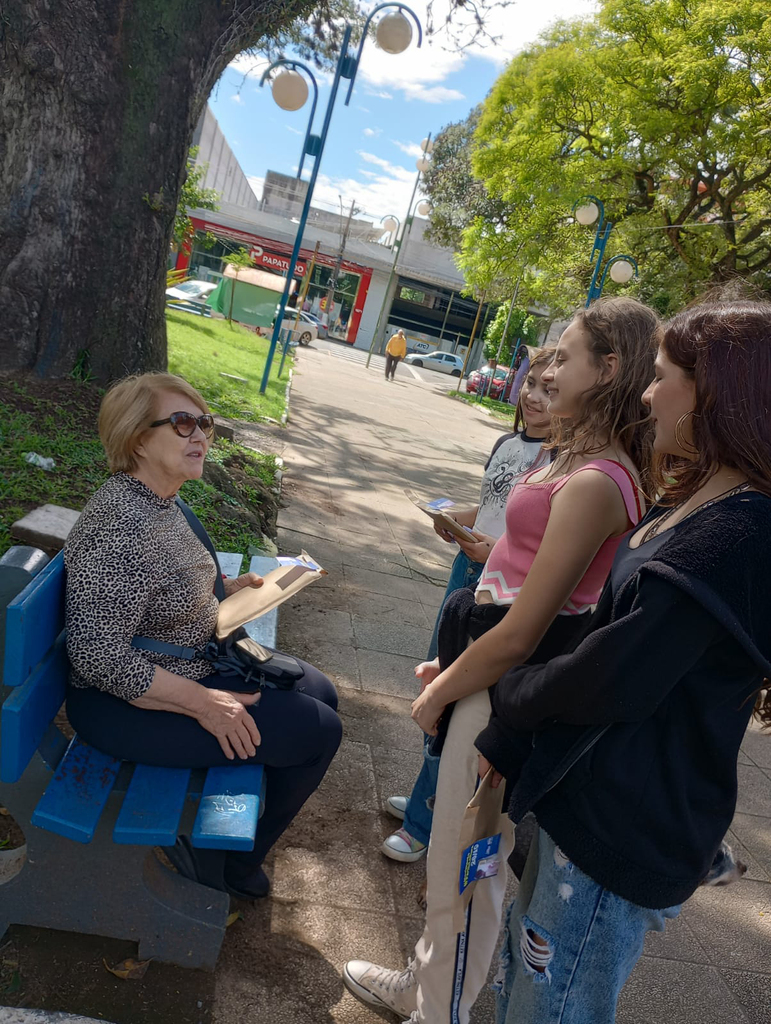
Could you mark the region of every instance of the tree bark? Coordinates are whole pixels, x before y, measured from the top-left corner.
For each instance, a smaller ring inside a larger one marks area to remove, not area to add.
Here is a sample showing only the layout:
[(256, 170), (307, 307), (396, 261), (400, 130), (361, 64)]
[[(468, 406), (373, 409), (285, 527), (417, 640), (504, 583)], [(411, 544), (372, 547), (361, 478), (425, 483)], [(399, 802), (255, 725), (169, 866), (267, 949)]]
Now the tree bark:
[(39, 0), (0, 0), (0, 366), (0, 370), (33, 371), (43, 377), (66, 376), (78, 362), (103, 383), (132, 372), (166, 368), (164, 305), (165, 275), (175, 213), (193, 132), (213, 85), (232, 57), (314, 6), (313, 0), (258, 0)]

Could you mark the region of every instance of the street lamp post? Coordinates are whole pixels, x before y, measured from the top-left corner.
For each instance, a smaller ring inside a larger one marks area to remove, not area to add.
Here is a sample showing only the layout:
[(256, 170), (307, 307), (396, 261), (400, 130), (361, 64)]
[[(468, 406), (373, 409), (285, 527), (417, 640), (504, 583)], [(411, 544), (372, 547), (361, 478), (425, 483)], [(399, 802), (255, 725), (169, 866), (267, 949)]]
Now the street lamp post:
[(634, 257), (624, 254), (616, 255), (607, 261), (603, 269), (602, 264), (607, 243), (613, 228), (613, 223), (605, 220), (605, 211), (603, 201), (592, 195), (586, 195), (577, 200), (573, 207), (573, 213), (576, 220), (581, 226), (589, 226), (598, 221), (591, 257), (595, 262), (585, 305), (589, 306), (591, 302), (600, 297), (609, 271), (612, 280), (620, 284), (626, 283), (634, 277), (638, 277), (639, 273), (638, 265)]
[[(365, 366), (369, 367), (375, 346), (380, 336), (380, 330), (383, 325), (385, 313), (393, 280), (396, 274), (398, 260), (402, 248), (410, 233), (416, 212), (425, 217), (430, 211), (430, 204), (426, 199), (421, 199), (413, 206), (421, 174), (425, 172), (430, 165), (428, 158), (433, 148), (433, 143), (430, 135), (421, 142), (422, 155), (416, 162), (417, 174), (406, 219), (400, 236), (395, 239), (392, 247), (394, 256), (375, 330), (373, 334)], [(388, 229), (389, 220), (396, 225), (399, 219), (390, 214), (385, 220), (384, 226)]]
[(398, 54), (407, 49), (413, 38), (413, 27), (405, 12), (413, 19), (418, 35), (417, 45), (422, 46), (422, 28), (416, 14), (402, 2), (380, 3), (370, 13), (364, 25), (358, 50), (355, 55), (348, 52), (353, 27), (346, 25), (321, 131), (317, 136), (312, 131), (318, 96), (318, 84), (309, 67), (298, 61), (282, 58), (272, 63), (264, 73), (260, 82), (261, 87), (272, 71), (279, 67), (283, 69), (273, 82), (273, 96), (279, 106), (286, 110), (296, 110), (303, 106), (308, 96), (308, 85), (300, 71), (309, 79), (313, 87), (313, 100), (297, 175), (300, 179), (306, 155), (314, 159), (287, 273), (285, 287), (280, 301), (259, 393), (265, 393), (288, 299), (316, 182), (341, 78), (349, 79), (350, 83), (344, 105), (349, 104), (368, 30), (374, 16), (384, 9), (392, 9), (376, 24), (376, 39), (380, 48), (389, 53)]

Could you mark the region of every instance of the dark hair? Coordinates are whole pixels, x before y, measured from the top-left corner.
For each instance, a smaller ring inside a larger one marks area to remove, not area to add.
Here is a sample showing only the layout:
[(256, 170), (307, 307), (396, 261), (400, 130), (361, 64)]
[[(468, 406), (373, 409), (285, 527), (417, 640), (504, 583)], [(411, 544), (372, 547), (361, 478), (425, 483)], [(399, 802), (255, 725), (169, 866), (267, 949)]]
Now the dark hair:
[[(546, 346), (536, 350), (534, 355), (527, 357), (531, 359), (528, 369), (528, 375), (541, 366), (544, 370), (553, 360), (556, 349), (554, 346)], [(520, 395), (517, 396), (517, 402), (513, 426), (513, 431), (518, 432), (526, 428), (526, 423), (522, 407), (521, 396), (521, 389), (524, 385), (527, 375), (523, 379), (520, 389)], [(527, 355), (527, 350), (524, 345), (525, 350)]]
[[(692, 431), (696, 454), (692, 460), (669, 455), (657, 455), (654, 461), (654, 478), (665, 503), (672, 505), (687, 499), (722, 466), (738, 469), (759, 492), (771, 495), (771, 303), (751, 301), (711, 302), (692, 307), (675, 316), (666, 326), (662, 346), (668, 358), (693, 380), (696, 394)], [(764, 687), (758, 694), (754, 711), (755, 717), (767, 728), (771, 728), (771, 680), (764, 680)]]
[(597, 299), (592, 305), (577, 312), (572, 320), (589, 334), (589, 350), (598, 361), (602, 355), (617, 354), (620, 368), (612, 380), (597, 385), (583, 395), (583, 410), (567, 424), (564, 420), (558, 421), (551, 444), (562, 453), (592, 453), (601, 449), (585, 448), (586, 437), (593, 435), (605, 436), (620, 444), (640, 471), (643, 489), (647, 491), (647, 480), (652, 448), (652, 431), (649, 416), (640, 399), (654, 375), (653, 365), (661, 333), (660, 319), (653, 310), (636, 300), (628, 297)]
[(723, 465), (743, 473), (756, 489), (771, 497), (771, 303), (741, 301), (707, 304), (689, 308), (677, 315), (666, 325), (662, 346), (669, 360), (683, 370), (695, 383), (696, 400), (692, 421), (693, 443), (697, 451), (692, 460), (669, 455), (658, 455), (654, 461), (654, 480), (664, 503), (672, 505), (687, 499)]

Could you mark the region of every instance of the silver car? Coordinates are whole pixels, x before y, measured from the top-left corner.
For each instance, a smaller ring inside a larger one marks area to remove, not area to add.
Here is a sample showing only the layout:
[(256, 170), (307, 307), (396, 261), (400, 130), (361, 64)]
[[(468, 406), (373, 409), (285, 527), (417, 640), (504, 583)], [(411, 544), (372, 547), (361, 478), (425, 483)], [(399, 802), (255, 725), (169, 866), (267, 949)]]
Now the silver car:
[(417, 352), (408, 354), (403, 361), (417, 367), (423, 367), (431, 369), (457, 377), (462, 376), (464, 361), (462, 357), (449, 353), (437, 351), (428, 354)]

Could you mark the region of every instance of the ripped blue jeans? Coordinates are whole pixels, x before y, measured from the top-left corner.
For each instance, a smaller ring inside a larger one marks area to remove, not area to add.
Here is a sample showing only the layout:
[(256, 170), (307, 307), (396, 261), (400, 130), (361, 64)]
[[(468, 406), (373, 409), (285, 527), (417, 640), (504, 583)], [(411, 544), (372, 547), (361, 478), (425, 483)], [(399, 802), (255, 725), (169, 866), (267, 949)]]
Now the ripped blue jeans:
[(619, 994), (641, 954), (647, 931), (663, 931), (667, 920), (679, 915), (680, 906), (659, 910), (640, 908), (603, 888), (572, 864), (544, 831), (539, 828), (533, 840), (516, 899), (509, 908), (500, 966), (494, 985), (497, 991), (497, 1024), (614, 1024)]

